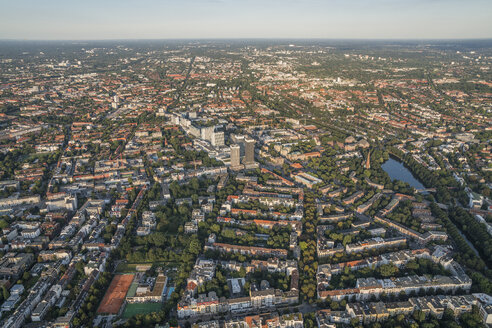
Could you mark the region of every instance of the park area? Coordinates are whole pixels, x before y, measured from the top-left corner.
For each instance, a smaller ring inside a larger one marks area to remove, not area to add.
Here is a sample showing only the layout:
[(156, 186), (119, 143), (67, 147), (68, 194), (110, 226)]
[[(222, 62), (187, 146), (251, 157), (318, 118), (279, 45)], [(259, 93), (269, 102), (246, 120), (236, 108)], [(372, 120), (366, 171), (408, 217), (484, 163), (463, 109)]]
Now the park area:
[(132, 283), (134, 276), (133, 274), (125, 274), (121, 275), (115, 275), (108, 289), (105, 294), (103, 299), (96, 313), (103, 314), (117, 314), (119, 311), (125, 299), (127, 292), (129, 288)]

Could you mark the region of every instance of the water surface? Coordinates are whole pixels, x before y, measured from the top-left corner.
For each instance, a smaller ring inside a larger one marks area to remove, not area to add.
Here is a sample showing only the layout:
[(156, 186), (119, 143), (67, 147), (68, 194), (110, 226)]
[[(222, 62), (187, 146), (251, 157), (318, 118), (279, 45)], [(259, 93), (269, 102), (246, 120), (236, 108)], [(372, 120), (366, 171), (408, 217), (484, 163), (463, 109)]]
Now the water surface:
[(396, 179), (407, 183), (416, 189), (425, 189), (425, 186), (413, 176), (413, 174), (400, 162), (390, 157), (386, 162), (382, 164), (383, 170), (390, 176), (391, 180)]

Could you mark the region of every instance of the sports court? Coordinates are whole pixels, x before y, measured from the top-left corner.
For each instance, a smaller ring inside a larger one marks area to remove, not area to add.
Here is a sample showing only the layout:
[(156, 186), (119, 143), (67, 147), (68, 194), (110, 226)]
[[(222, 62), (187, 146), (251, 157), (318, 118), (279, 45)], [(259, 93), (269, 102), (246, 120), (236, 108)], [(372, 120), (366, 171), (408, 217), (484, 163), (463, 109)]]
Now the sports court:
[(136, 315), (137, 314), (145, 314), (159, 311), (162, 309), (163, 305), (162, 303), (154, 303), (148, 302), (146, 303), (136, 303), (126, 304), (125, 310), (124, 311), (122, 315), (122, 318), (127, 319), (132, 317)]
[(114, 314), (118, 313), (125, 299), (128, 290), (133, 280), (134, 276), (133, 274), (125, 274), (121, 275), (115, 275), (109, 287), (106, 292), (102, 301), (96, 313)]

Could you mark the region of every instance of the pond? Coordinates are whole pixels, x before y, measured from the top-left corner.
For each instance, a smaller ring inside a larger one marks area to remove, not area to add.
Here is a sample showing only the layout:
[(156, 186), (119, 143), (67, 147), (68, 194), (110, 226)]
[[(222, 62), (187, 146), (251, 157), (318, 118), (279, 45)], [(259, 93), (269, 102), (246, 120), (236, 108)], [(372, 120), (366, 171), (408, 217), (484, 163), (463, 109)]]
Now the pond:
[(416, 189), (425, 189), (424, 185), (414, 177), (412, 173), (400, 162), (390, 157), (386, 162), (382, 164), (382, 169), (390, 176), (391, 180), (396, 179), (407, 183)]

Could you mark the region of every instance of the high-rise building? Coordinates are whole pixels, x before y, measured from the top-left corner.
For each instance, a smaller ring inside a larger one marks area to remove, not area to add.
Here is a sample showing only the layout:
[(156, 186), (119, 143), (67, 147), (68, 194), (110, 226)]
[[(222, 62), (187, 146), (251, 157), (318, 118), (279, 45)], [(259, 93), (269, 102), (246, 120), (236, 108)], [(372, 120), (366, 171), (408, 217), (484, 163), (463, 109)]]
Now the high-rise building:
[(180, 125), (180, 115), (176, 114), (177, 113), (172, 113), (171, 116), (171, 122), (176, 125)]
[(245, 150), (244, 143), (245, 138), (244, 135), (233, 135), (235, 134), (231, 135), (231, 141), (239, 145), (240, 147), (240, 155), (242, 158), (245, 154)]
[(235, 168), (240, 166), (240, 146), (236, 144), (234, 144), (230, 146), (231, 156), (230, 154), (231, 167)]
[(157, 114), (156, 112), (156, 116), (166, 116), (166, 109), (162, 107), (160, 109), (159, 107)]
[(244, 135), (240, 135), (232, 134), (231, 135), (230, 137), (233, 142), (239, 144), (244, 142), (244, 137), (245, 139)]
[(254, 154), (255, 144), (255, 140), (251, 138), (245, 138), (244, 141), (244, 160), (243, 160), (245, 165), (252, 164), (255, 162), (255, 156), (254, 158), (255, 152)]
[(212, 138), (211, 143), (214, 147), (220, 147), (224, 146), (224, 132), (216, 132), (212, 134)]
[(188, 128), (188, 132), (192, 135), (197, 138), (200, 138), (201, 136), (201, 130), (200, 128), (195, 126), (196, 125), (191, 124)]
[(207, 127), (201, 127), (200, 129), (201, 135), (201, 139), (211, 142), (215, 127), (214, 126), (211, 126)]

